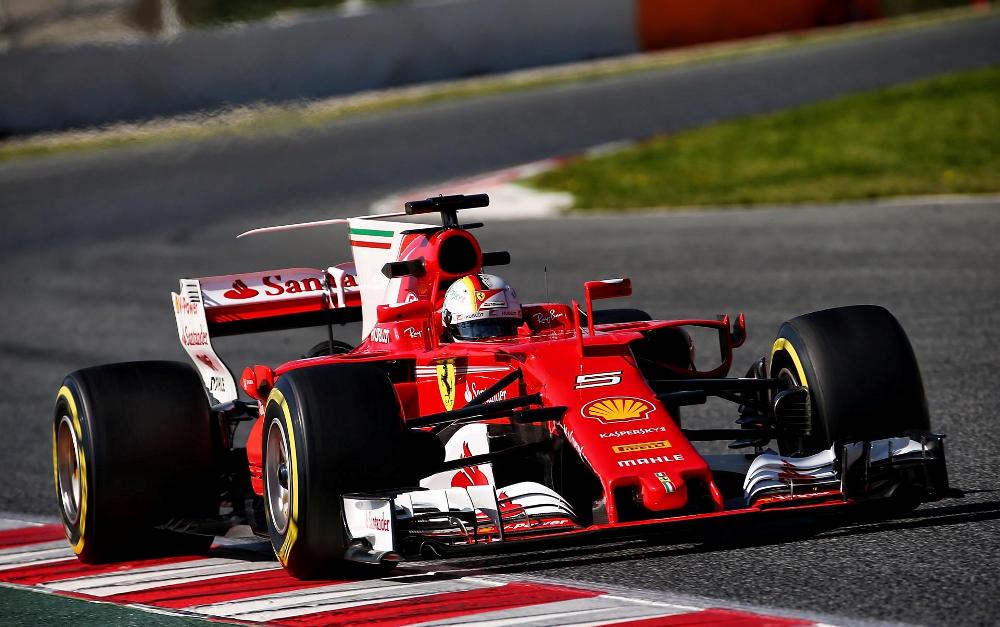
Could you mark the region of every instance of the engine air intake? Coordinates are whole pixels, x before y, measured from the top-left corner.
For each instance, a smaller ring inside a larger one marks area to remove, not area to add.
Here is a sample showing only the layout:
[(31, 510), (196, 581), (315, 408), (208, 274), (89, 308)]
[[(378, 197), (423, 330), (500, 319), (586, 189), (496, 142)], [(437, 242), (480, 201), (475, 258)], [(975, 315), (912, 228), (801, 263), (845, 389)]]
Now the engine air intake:
[(446, 233), (438, 247), (438, 265), (443, 273), (454, 276), (469, 274), (478, 270), (481, 262), (481, 253), (470, 237), (460, 232)]

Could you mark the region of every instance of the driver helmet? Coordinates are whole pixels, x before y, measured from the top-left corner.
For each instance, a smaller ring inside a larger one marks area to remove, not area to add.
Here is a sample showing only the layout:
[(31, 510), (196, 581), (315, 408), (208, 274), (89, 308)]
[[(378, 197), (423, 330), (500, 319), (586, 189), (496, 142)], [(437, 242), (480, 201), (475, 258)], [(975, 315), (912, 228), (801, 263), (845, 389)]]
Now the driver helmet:
[(445, 295), (442, 316), (443, 324), (456, 339), (475, 340), (514, 336), (522, 321), (522, 308), (515, 291), (505, 280), (497, 276), (488, 274), (471, 274), (457, 280), (448, 289)]

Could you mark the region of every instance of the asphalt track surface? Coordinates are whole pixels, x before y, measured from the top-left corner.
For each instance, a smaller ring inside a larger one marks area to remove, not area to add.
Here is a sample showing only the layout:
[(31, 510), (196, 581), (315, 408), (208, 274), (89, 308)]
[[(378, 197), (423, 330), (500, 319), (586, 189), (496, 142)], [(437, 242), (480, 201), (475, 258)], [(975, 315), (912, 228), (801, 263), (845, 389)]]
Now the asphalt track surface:
[[(5, 276), (0, 330), (0, 376), (6, 384), (0, 403), (0, 511), (54, 515), (48, 435), (50, 405), (63, 374), (88, 364), (137, 359), (181, 359), (167, 294), (177, 278), (300, 265), (321, 267), (348, 257), (343, 234), (327, 231), (235, 241), (231, 235), (251, 226), (363, 212), (369, 202), (390, 192), (578, 150), (608, 141), (646, 136), (1000, 61), (1000, 19), (992, 18), (727, 62), (418, 108), (347, 120), (304, 133), (29, 160), (0, 166), (0, 256)], [(664, 318), (746, 311), (752, 334), (733, 371), (738, 375), (764, 350), (781, 321), (794, 314), (840, 304), (871, 302), (889, 306), (909, 332), (922, 367), (935, 426), (948, 433), (952, 483), (973, 493), (891, 522), (872, 522), (831, 529), (818, 524), (747, 530), (680, 544), (666, 540), (482, 560), (478, 566), (812, 610), (847, 616), (930, 623), (996, 623), (1000, 586), (1000, 500), (995, 489), (1000, 446), (994, 433), (999, 405), (996, 348), (1000, 334), (1000, 211), (996, 200), (973, 204), (727, 212), (494, 223), (480, 233), (486, 249), (509, 249), (516, 262), (504, 272), (529, 301), (546, 298), (541, 268), (547, 266), (552, 299), (578, 298), (583, 279), (622, 274), (634, 277), (637, 293), (631, 302)], [(312, 330), (258, 338), (228, 339), (218, 345), (231, 364), (273, 363), (298, 354), (320, 337)], [(700, 413), (707, 426), (728, 426), (729, 413), (711, 408)]]

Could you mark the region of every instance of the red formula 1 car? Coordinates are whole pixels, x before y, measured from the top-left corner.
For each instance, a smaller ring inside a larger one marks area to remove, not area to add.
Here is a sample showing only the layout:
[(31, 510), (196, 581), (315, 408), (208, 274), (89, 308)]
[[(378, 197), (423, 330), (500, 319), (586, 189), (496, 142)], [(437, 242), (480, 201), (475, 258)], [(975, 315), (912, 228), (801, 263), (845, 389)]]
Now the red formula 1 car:
[[(443, 226), (387, 221), (400, 214), (275, 227), (263, 231), (342, 222), (349, 228), (354, 261), (322, 270), (298, 268), (181, 281), (173, 300), (180, 339), (196, 368), (170, 362), (123, 363), (83, 369), (68, 376), (58, 394), (53, 429), (56, 484), (66, 531), (76, 553), (85, 561), (111, 560), (147, 546), (195, 548), (238, 524), (269, 538), (281, 563), (295, 576), (307, 577), (343, 560), (392, 566), (405, 554), (445, 555), (485, 545), (622, 530), (640, 534), (673, 524), (762, 515), (773, 510), (828, 509), (874, 502), (906, 508), (950, 494), (941, 435), (931, 433), (919, 370), (906, 335), (889, 311), (875, 306), (842, 307), (799, 316), (781, 325), (771, 350), (741, 378), (727, 378), (733, 352), (746, 338), (744, 318), (657, 321), (636, 309), (596, 309), (595, 301), (630, 295), (629, 279), (587, 281), (582, 302), (524, 304), (505, 337), (467, 339), (449, 331), (445, 291), (465, 280), (474, 318), (491, 318), (489, 304), (498, 290), (474, 279), (486, 267), (510, 263), (508, 252), (483, 252), (469, 225), (459, 225), (457, 210), (489, 204), (486, 195), (439, 197), (405, 204), (407, 215), (440, 213)], [(329, 338), (306, 357), (277, 366), (251, 365), (236, 381), (211, 345), (217, 336), (361, 321), (363, 341), (355, 348)], [(732, 401), (736, 425), (730, 429), (698, 429), (681, 421), (681, 407), (705, 403), (709, 396)], [(717, 335), (720, 357), (709, 370), (696, 368), (692, 338), (697, 328)], [(732, 440), (730, 455), (700, 455), (693, 442)]]

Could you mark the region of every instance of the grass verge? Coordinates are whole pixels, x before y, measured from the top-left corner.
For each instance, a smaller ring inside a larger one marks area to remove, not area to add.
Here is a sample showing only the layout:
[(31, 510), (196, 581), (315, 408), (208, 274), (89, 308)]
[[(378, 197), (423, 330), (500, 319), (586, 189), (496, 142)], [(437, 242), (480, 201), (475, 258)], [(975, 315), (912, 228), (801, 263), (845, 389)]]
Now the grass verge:
[(197, 141), (216, 137), (234, 137), (293, 132), (323, 125), (348, 116), (375, 113), (410, 106), (595, 80), (725, 59), (767, 53), (803, 45), (830, 43), (893, 32), (924, 28), (950, 22), (987, 17), (995, 13), (993, 9), (962, 7), (810, 31), (775, 35), (741, 41), (729, 42), (528, 70), (498, 75), (383, 90), (302, 103), (249, 106), (153, 120), (142, 123), (126, 123), (94, 128), (17, 137), (0, 142), (0, 163), (18, 158), (145, 145), (161, 142)]
[(576, 161), (524, 181), (532, 187), (573, 193), (577, 209), (611, 209), (703, 205), (741, 205), (841, 201), (895, 196), (958, 193), (988, 193), (1000, 190), (1000, 66), (959, 73), (760, 116), (728, 122), (650, 140), (615, 153)]
[(51, 627), (90, 625), (115, 625), (121, 627), (200, 627), (210, 624), (203, 620), (143, 611), (107, 603), (93, 602), (19, 589), (0, 586), (0, 623), (8, 625), (44, 625)]

